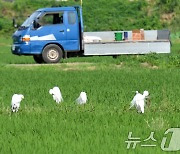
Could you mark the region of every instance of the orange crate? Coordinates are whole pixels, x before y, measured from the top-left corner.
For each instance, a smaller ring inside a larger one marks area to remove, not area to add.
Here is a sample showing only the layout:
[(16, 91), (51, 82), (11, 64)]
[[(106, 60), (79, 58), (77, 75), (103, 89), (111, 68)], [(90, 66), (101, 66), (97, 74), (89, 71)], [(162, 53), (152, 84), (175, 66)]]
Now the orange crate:
[(133, 30), (132, 33), (132, 40), (144, 40), (144, 30)]

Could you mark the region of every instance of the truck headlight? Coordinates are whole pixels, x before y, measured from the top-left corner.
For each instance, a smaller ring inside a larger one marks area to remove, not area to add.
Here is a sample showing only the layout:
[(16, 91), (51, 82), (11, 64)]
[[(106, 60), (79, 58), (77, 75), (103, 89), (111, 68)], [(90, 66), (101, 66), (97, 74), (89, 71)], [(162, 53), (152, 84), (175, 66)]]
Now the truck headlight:
[(22, 41), (25, 42), (29, 42), (30, 40), (30, 35), (26, 35), (22, 37)]

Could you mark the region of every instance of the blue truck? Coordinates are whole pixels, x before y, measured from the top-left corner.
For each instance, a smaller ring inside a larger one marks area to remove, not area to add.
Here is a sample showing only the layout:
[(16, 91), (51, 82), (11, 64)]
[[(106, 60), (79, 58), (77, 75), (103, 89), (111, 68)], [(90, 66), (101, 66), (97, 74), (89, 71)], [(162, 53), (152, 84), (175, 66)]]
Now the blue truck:
[(13, 43), (11, 49), (12, 53), (16, 55), (31, 55), (37, 63), (57, 63), (63, 58), (70, 56), (75, 56), (79, 55), (82, 56), (105, 55), (110, 55), (115, 56), (123, 54), (144, 54), (152, 52), (163, 53), (170, 53), (170, 42), (169, 37), (164, 39), (157, 39), (158, 30), (148, 31), (144, 31), (145, 39), (140, 41), (136, 41), (132, 40), (132, 31), (125, 31), (129, 38), (125, 40), (115, 40), (114, 35), (115, 34), (119, 33), (123, 34), (123, 31), (117, 31), (95, 32), (84, 32), (83, 28), (83, 24), (82, 9), (80, 6), (71, 6), (69, 7), (58, 7), (46, 8), (38, 9), (27, 18), (24, 22), (15, 32), (12, 37), (13, 39)]

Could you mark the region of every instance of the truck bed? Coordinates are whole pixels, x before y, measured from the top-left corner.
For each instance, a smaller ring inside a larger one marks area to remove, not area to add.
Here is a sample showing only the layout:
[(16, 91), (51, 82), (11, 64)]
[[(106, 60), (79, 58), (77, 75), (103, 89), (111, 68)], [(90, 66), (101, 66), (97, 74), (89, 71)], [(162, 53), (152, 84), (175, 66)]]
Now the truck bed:
[(158, 39), (157, 32), (157, 30), (147, 30), (149, 31), (144, 31), (145, 37), (144, 35), (145, 39), (143, 40), (132, 40), (132, 32), (130, 31), (128, 31), (128, 40), (116, 41), (115, 42), (114, 35), (115, 32), (85, 32), (84, 35), (89, 36), (93, 36), (101, 38), (101, 40), (99, 41), (95, 40), (94, 42), (84, 42), (84, 55), (112, 55), (131, 54), (139, 54), (158, 53), (170, 53), (170, 48), (171, 44), (169, 39)]
[(156, 41), (123, 41), (105, 42), (99, 42), (85, 43), (84, 46), (84, 55), (111, 55), (130, 54), (139, 54), (158, 53), (170, 53), (170, 41), (166, 40), (160, 40)]

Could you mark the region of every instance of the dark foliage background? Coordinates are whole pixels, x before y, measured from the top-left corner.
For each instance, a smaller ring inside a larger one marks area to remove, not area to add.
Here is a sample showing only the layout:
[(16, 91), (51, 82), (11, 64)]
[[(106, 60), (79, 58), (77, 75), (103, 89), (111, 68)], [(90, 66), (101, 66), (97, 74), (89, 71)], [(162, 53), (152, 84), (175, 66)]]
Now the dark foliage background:
[[(140, 28), (147, 29), (169, 29), (174, 32), (180, 31), (180, 1), (178, 0), (126, 0), (127, 1), (121, 0), (83, 0), (83, 13), (84, 25), (85, 31), (121, 30), (125, 30), (140, 29)], [(80, 5), (80, 0), (69, 0), (65, 2), (64, 1), (46, 0), (16, 0), (12, 1), (8, 0), (0, 0), (0, 33), (2, 34), (6, 33), (11, 34), (14, 30), (12, 23), (12, 19), (15, 18), (19, 25), (33, 12), (38, 8), (56, 6), (63, 6)]]

